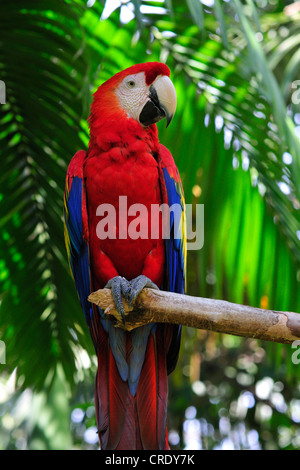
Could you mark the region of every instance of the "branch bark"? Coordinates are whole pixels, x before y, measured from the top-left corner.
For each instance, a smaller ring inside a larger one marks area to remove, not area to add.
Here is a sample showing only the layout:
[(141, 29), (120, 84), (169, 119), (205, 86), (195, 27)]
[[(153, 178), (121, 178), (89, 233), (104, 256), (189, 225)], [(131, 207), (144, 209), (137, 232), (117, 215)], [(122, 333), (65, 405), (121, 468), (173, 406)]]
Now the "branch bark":
[(115, 308), (110, 289), (102, 289), (92, 293), (89, 297), (89, 301), (101, 307), (107, 315), (111, 315), (115, 318), (116, 326), (129, 331), (137, 327), (153, 322), (179, 324), (186, 326), (234, 335), (259, 339), (280, 343), (290, 344), (294, 341), (300, 339), (300, 314), (292, 312), (282, 312), (251, 307), (232, 303), (225, 301), (195, 297), (145, 288), (138, 297), (131, 308), (123, 299), (125, 309), (126, 321), (125, 326)]

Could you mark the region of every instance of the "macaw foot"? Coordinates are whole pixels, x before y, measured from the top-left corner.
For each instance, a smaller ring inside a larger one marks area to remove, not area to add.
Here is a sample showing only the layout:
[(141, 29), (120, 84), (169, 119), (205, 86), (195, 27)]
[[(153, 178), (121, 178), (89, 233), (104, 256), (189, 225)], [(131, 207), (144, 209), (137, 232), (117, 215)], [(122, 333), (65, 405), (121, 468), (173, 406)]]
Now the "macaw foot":
[(115, 305), (117, 311), (121, 317), (124, 325), (126, 324), (125, 315), (124, 305), (122, 300), (122, 296), (129, 303), (130, 307), (141, 291), (146, 287), (154, 289), (159, 290), (158, 286), (151, 281), (150, 279), (143, 275), (141, 275), (130, 281), (127, 280), (123, 277), (117, 276), (109, 280), (105, 287), (106, 288), (110, 288), (111, 290)]
[(125, 300), (128, 300), (130, 306), (132, 306), (133, 301), (135, 300), (142, 290), (146, 287), (154, 289), (159, 290), (158, 286), (150, 280), (150, 279), (143, 275), (141, 275), (128, 282), (130, 286), (129, 298)]
[(129, 302), (130, 288), (130, 282), (125, 279), (125, 278), (120, 276), (116, 276), (108, 281), (104, 288), (110, 288), (112, 293), (116, 308), (118, 312), (121, 316), (125, 326), (125, 318), (124, 307), (122, 299), (122, 295)]

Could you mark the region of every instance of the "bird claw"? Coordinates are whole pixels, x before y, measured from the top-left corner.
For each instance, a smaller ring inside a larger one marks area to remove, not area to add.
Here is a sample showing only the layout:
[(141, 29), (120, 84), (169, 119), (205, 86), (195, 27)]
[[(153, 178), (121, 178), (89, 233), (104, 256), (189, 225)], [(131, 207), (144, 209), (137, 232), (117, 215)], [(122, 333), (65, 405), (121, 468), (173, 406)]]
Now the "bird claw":
[(157, 290), (159, 290), (158, 286), (150, 280), (150, 279), (143, 275), (141, 275), (128, 282), (129, 283), (130, 289), (128, 301), (131, 308), (133, 302), (144, 288), (146, 287), (151, 288)]
[(125, 278), (120, 276), (116, 276), (108, 281), (104, 288), (110, 288), (112, 293), (116, 308), (117, 311), (122, 318), (123, 323), (125, 326), (125, 314), (124, 307), (122, 299), (122, 295), (129, 302), (130, 287), (129, 282)]
[(142, 290), (146, 287), (154, 289), (159, 290), (158, 286), (151, 281), (150, 279), (143, 275), (141, 275), (130, 281), (127, 280), (123, 277), (117, 276), (109, 280), (105, 287), (111, 289), (112, 294), (117, 312), (121, 317), (124, 325), (126, 325), (124, 303), (123, 305), (122, 296), (128, 302), (130, 307), (132, 307), (132, 304)]

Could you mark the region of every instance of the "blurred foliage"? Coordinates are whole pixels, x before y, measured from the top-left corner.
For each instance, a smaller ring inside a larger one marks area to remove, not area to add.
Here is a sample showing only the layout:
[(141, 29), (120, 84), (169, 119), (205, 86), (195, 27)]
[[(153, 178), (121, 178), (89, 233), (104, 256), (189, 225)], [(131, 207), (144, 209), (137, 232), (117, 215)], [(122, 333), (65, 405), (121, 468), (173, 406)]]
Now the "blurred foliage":
[[(300, 112), (299, 49), (300, 3), (277, 0), (222, 1), (218, 0), (105, 1), (61, 0), (4, 2), (0, 0), (0, 78), (6, 84), (6, 104), (0, 104), (1, 175), (0, 179), (0, 339), (5, 342), (7, 365), (0, 365), (0, 448), (97, 448), (93, 402), (95, 360), (91, 343), (68, 268), (63, 239), (62, 216), (64, 181), (67, 166), (75, 151), (88, 145), (87, 117), (92, 94), (102, 82), (121, 69), (139, 62), (159, 60), (169, 64), (178, 96), (178, 108), (171, 126), (167, 129), (159, 122), (160, 140), (171, 150), (181, 174), (187, 202), (205, 204), (205, 245), (199, 252), (188, 252), (188, 293), (273, 309), (300, 312), (300, 216)], [(185, 329), (178, 367), (170, 378), (169, 431), (171, 447), (200, 449), (235, 448), (296, 449), (300, 447), (300, 410), (299, 367), (291, 359), (293, 351), (290, 347)]]

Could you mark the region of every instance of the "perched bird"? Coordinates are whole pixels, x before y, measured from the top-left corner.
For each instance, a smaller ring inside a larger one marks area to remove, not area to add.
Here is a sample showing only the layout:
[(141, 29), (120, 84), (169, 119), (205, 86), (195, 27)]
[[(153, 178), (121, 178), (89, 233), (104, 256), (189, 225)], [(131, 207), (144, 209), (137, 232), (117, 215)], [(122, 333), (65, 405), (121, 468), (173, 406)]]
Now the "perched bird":
[[(90, 139), (87, 151), (80, 150), (73, 156), (67, 171), (64, 203), (65, 239), (71, 269), (98, 359), (98, 367), (95, 389), (95, 403), (100, 449), (168, 449), (166, 421), (168, 388), (167, 375), (175, 368), (180, 347), (181, 327), (176, 325), (151, 324), (139, 327), (130, 332), (114, 327), (113, 321), (107, 318), (100, 308), (88, 302), (90, 292), (106, 287), (111, 288), (117, 310), (124, 317), (123, 297), (132, 302), (145, 286), (180, 293), (185, 291), (185, 274), (186, 258), (184, 224), (184, 198), (180, 177), (170, 152), (159, 142), (156, 122), (164, 118), (170, 123), (176, 108), (176, 94), (167, 65), (157, 62), (138, 64), (118, 73), (101, 85), (94, 95), (89, 119)], [(159, 217), (159, 227), (154, 227), (151, 215), (151, 208), (176, 204), (183, 208), (180, 224), (175, 224), (174, 212), (170, 211), (168, 220), (170, 237), (163, 237), (164, 216)], [(107, 222), (107, 232), (99, 236), (99, 223), (104, 220), (105, 210), (109, 207), (114, 207), (116, 218)], [(146, 214), (141, 210), (135, 232), (130, 234), (130, 225), (135, 221), (136, 207), (146, 207)], [(120, 204), (120, 197), (126, 197), (128, 212), (125, 218), (124, 209)]]

